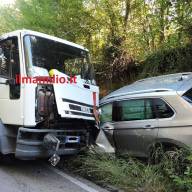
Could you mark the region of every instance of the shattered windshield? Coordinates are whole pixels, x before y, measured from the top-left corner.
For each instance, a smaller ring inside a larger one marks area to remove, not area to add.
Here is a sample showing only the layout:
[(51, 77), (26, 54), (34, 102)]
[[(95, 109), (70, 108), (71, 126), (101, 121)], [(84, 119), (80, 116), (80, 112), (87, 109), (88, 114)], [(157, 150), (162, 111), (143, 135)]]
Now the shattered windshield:
[(52, 69), (56, 69), (61, 72), (65, 74), (70, 76), (73, 75), (80, 75), (82, 79), (89, 80), (90, 80), (91, 83), (94, 79), (94, 74), (92, 65), (90, 64), (88, 52), (84, 50), (65, 44), (48, 39), (40, 37), (30, 35), (26, 35), (24, 38), (25, 54), (26, 63), (28, 74), (29, 76), (29, 69), (33, 66), (43, 68), (49, 71)]

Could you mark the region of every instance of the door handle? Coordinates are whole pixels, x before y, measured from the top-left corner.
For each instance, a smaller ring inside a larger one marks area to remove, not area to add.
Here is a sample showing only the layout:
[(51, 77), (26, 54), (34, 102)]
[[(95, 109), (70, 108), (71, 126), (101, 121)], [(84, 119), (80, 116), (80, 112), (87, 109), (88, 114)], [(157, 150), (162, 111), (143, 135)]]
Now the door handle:
[(147, 128), (150, 129), (155, 127), (149, 124), (147, 125), (145, 125), (144, 128)]
[(106, 126), (102, 128), (105, 130), (113, 130), (114, 128)]

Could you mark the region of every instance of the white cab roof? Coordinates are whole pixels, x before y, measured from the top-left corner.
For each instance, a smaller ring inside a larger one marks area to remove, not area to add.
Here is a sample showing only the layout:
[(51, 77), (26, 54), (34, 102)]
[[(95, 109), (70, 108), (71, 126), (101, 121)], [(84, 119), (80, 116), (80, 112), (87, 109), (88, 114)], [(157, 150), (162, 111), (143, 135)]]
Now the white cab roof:
[(66, 40), (53, 36), (38, 32), (30, 30), (22, 29), (24, 30), (19, 30), (8, 33), (5, 34), (0, 37), (0, 39), (2, 39), (12, 36), (17, 36), (21, 34), (22, 36), (27, 35), (32, 35), (48, 39), (58, 42), (74, 47), (81, 49), (85, 51), (88, 51), (88, 49), (86, 49), (86, 48), (82, 46)]

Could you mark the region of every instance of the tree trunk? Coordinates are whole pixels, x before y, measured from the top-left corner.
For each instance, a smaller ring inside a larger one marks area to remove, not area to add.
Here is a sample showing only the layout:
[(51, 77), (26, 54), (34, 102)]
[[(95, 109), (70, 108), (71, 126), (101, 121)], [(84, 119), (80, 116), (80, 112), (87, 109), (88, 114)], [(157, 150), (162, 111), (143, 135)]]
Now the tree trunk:
[(126, 30), (128, 22), (130, 12), (131, 8), (131, 5), (130, 7), (131, 0), (126, 0), (125, 3), (125, 11), (124, 24), (124, 31), (126, 34)]
[(163, 44), (163, 43), (165, 39), (165, 33), (164, 35), (165, 31), (164, 14), (164, 9), (162, 5), (161, 4), (160, 11), (160, 30), (159, 43), (162, 44)]

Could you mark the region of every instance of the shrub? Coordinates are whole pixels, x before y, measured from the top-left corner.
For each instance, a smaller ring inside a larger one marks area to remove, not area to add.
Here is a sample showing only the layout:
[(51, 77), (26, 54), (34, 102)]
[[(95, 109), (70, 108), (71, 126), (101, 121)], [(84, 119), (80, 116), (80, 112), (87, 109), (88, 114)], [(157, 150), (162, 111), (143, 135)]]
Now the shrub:
[(125, 191), (130, 192), (134, 191), (137, 192), (187, 192), (192, 191), (192, 154), (187, 151), (181, 150), (174, 151), (170, 151), (168, 154), (167, 152), (163, 154), (162, 159), (159, 164), (150, 164), (145, 161), (137, 159), (132, 158), (127, 155), (125, 156), (117, 157), (114, 155), (107, 154), (103, 154), (92, 151), (88, 153), (69, 160), (68, 159), (64, 160), (60, 164), (60, 168), (66, 168), (74, 172), (103, 186), (110, 185), (117, 187)]
[(189, 44), (184, 47), (179, 47), (167, 50), (161, 50), (154, 53), (148, 57), (147, 58), (143, 63), (142, 66), (143, 69), (141, 75), (142, 78), (146, 77), (151, 76), (166, 74), (170, 73), (183, 72), (192, 71), (192, 44)]

